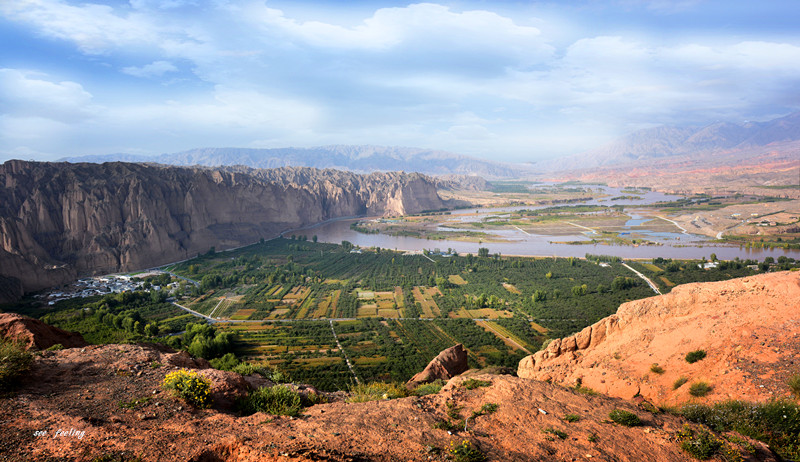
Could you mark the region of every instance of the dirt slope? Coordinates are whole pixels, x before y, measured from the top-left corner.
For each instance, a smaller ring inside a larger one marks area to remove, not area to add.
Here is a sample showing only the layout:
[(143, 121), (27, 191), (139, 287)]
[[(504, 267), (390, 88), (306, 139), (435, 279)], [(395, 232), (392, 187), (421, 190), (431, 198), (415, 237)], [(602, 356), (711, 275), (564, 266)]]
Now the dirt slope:
[[(465, 376), (454, 377), (439, 394), (386, 401), (352, 404), (341, 401), (309, 407), (300, 418), (274, 417), (261, 413), (243, 417), (221, 409), (195, 410), (158, 388), (165, 374), (179, 365), (193, 366), (185, 354), (177, 354), (142, 345), (107, 345), (48, 352), (37, 358), (31, 372), (25, 377), (15, 394), (0, 398), (0, 421), (4, 422), (0, 438), (0, 460), (69, 460), (90, 461), (100, 457), (140, 457), (145, 461), (345, 461), (448, 460), (444, 451), (451, 442), (470, 441), (492, 460), (513, 461), (550, 460), (677, 461), (690, 460), (672, 438), (684, 422), (675, 416), (650, 414), (625, 401), (599, 396), (586, 396), (556, 385), (508, 376), (475, 375), (491, 385), (470, 390), (462, 386)], [(460, 408), (459, 415), (464, 419), (490, 402), (499, 405), (495, 413), (468, 419), (468, 431), (433, 429), (433, 424), (446, 418), (449, 402)], [(200, 372), (212, 376), (215, 391), (229, 398), (241, 391), (241, 376), (205, 368)], [(629, 428), (607, 422), (609, 412), (616, 407), (638, 413), (645, 426)], [(757, 443), (759, 450), (750, 460), (774, 460), (769, 451)], [(568, 424), (563, 418), (567, 414), (579, 414), (582, 420)], [(565, 431), (565, 440), (545, 429)]]
[(70, 348), (86, 346), (87, 344), (80, 334), (66, 331), (46, 324), (36, 319), (31, 318), (14, 313), (0, 313), (0, 337), (24, 343), (28, 349), (46, 349), (52, 346), (59, 344), (66, 348)]
[[(781, 272), (713, 283), (689, 284), (677, 287), (669, 294), (622, 304), (616, 314), (604, 319), (573, 336), (553, 341), (546, 350), (524, 358), (518, 368), (518, 376), (572, 385), (580, 379), (583, 385), (612, 396), (630, 399), (638, 394), (656, 403), (678, 403), (693, 399), (687, 392), (694, 381), (707, 381), (714, 390), (702, 400), (708, 402), (735, 399), (761, 401), (790, 396), (787, 379), (799, 370), (798, 357), (800, 350), (800, 272)], [(706, 350), (707, 358), (692, 364), (685, 361), (685, 354), (698, 349)], [(673, 391), (673, 385), (680, 376), (689, 379), (686, 384)], [(650, 371), (654, 362), (665, 370), (661, 375)]]

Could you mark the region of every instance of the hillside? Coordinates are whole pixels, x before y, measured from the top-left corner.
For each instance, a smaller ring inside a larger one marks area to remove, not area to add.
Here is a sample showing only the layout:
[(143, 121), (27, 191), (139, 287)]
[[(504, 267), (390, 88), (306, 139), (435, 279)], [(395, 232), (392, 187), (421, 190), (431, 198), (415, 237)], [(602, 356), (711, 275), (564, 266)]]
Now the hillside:
[[(109, 460), (184, 461), (407, 461), (451, 460), (446, 453), (451, 444), (466, 442), (492, 460), (512, 461), (597, 459), (635, 462), (643, 460), (676, 461), (691, 460), (672, 440), (685, 421), (677, 416), (651, 414), (621, 400), (597, 396), (587, 396), (559, 386), (503, 375), (472, 374), (469, 379), (485, 381), (487, 385), (468, 390), (464, 376), (455, 377), (436, 395), (347, 404), (340, 396), (330, 396), (331, 403), (314, 405), (297, 418), (257, 413), (246, 417), (231, 409), (231, 402), (248, 391), (248, 381), (235, 373), (209, 369), (204, 361), (193, 361), (188, 355), (146, 345), (104, 345), (41, 353), (12, 396), (0, 399), (0, 418), (5, 423), (0, 439), (0, 460)], [(178, 400), (159, 386), (165, 375), (180, 368), (193, 369), (212, 380), (213, 409), (197, 409)], [(644, 426), (627, 427), (607, 422), (608, 413), (614, 409), (625, 409), (640, 416)], [(497, 409), (468, 419), (466, 428), (440, 429), (434, 425), (454, 417), (465, 418), (493, 403)], [(746, 460), (776, 460), (762, 444), (755, 443), (756, 453)], [(569, 413), (582, 417), (572, 424), (563, 419)]]
[[(797, 315), (800, 310), (800, 272), (782, 272), (765, 274), (721, 282), (688, 284), (676, 287), (669, 294), (625, 303), (617, 312), (572, 336), (555, 340), (545, 349), (520, 361), (518, 372), (520, 377), (573, 385), (579, 381), (582, 385), (606, 394), (627, 399), (640, 396), (657, 404), (674, 404), (692, 400), (688, 390), (693, 383), (704, 381), (713, 387), (702, 402), (716, 402), (731, 399), (744, 399), (761, 402), (790, 397), (789, 378), (798, 371), (796, 362), (800, 346), (800, 332)], [(691, 364), (684, 357), (696, 349), (706, 351), (706, 358)], [(675, 387), (675, 381), (685, 377), (685, 384)], [(650, 368), (656, 363), (663, 371), (659, 373)]]
[(392, 171), (418, 172), (430, 175), (470, 174), (493, 178), (514, 177), (519, 175), (519, 167), (437, 150), (401, 147), (334, 145), (306, 148), (251, 149), (247, 148), (200, 148), (178, 153), (163, 154), (156, 156), (138, 156), (123, 154), (69, 157), (60, 160), (70, 162), (108, 162), (115, 161), (138, 162), (152, 162), (171, 165), (186, 166), (202, 165), (215, 167), (240, 165), (255, 168), (274, 168), (295, 166), (321, 168), (332, 168), (357, 172)]
[(281, 232), (339, 217), (366, 215), (402, 214), (442, 208), (445, 204), (438, 196), (432, 180), (419, 174), (383, 173), (360, 175), (341, 171), (289, 168), (266, 171), (222, 171), (200, 168), (186, 168), (120, 163), (93, 164), (45, 163), (10, 161), (0, 166), (0, 271), (0, 302), (18, 297), (21, 293), (61, 284), (84, 274), (102, 274), (146, 268), (195, 256), (214, 247), (218, 250), (239, 246), (274, 237)]

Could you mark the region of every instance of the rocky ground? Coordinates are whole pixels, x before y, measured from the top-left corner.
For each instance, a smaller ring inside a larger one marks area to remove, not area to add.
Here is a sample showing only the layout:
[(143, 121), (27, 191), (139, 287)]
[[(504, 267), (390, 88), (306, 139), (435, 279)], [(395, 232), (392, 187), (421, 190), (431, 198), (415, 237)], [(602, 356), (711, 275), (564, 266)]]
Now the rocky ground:
[[(0, 460), (95, 460), (101, 457), (118, 457), (124, 460), (166, 461), (183, 460), (199, 461), (414, 460), (447, 460), (446, 451), (450, 444), (468, 440), (491, 460), (542, 460), (671, 461), (688, 460), (673, 438), (684, 422), (675, 416), (648, 413), (630, 402), (599, 396), (587, 396), (561, 386), (509, 376), (475, 374), (453, 378), (439, 394), (365, 403), (347, 403), (341, 400), (308, 408), (299, 418), (276, 417), (261, 413), (241, 417), (224, 403), (247, 387), (240, 375), (208, 369), (200, 370), (213, 378), (217, 406), (206, 411), (190, 407), (159, 387), (166, 372), (195, 364), (184, 354), (168, 353), (146, 345), (109, 345), (70, 349), (42, 354), (15, 394), (0, 400), (0, 416), (5, 430), (0, 435)], [(489, 403), (498, 404), (496, 412), (467, 420), (467, 428), (450, 431), (434, 428), (455, 407), (460, 418), (465, 418)], [(608, 413), (615, 408), (630, 410), (643, 418), (644, 426), (630, 428), (608, 422)], [(470, 377), (491, 383), (468, 391), (462, 383)], [(761, 447), (757, 460), (772, 460), (769, 451)], [(571, 424), (563, 419), (568, 414), (577, 414), (581, 419)], [(564, 440), (550, 431), (563, 431)]]

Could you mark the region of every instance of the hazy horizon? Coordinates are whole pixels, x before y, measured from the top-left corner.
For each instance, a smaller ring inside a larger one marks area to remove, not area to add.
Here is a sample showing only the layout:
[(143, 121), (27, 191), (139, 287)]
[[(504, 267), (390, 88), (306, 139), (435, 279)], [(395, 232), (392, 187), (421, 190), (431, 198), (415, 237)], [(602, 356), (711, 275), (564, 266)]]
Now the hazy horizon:
[(404, 146), (453, 152), (489, 160), (530, 162), (596, 148), (634, 130), (659, 125), (700, 125), (716, 121), (767, 120), (800, 110), (800, 36), (794, 20), (800, 15), (799, 2), (618, 0), (569, 2), (459, 1), (438, 4), (364, 0), (339, 4), (309, 1), (246, 1), (140, 0), (84, 3), (54, 0), (18, 1), (0, 4), (0, 36), (4, 44), (0, 72), (0, 163), (10, 158), (54, 160), (62, 157), (119, 153), (153, 155), (206, 147), (274, 148), (343, 145)]

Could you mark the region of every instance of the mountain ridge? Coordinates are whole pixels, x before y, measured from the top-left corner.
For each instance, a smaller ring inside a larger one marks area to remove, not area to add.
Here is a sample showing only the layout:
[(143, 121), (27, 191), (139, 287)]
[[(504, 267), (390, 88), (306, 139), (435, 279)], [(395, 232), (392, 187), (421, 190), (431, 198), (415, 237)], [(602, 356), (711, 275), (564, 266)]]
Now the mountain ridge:
[(277, 168), (294, 166), (320, 168), (332, 168), (360, 173), (396, 171), (417, 172), (432, 175), (473, 174), (494, 178), (512, 177), (518, 174), (518, 166), (474, 158), (445, 151), (419, 148), (364, 145), (329, 145), (305, 148), (292, 147), (263, 149), (255, 148), (198, 148), (180, 152), (150, 156), (124, 154), (66, 157), (59, 160), (69, 162), (105, 162), (112, 161), (149, 162), (180, 166), (192, 166), (199, 165), (212, 167), (241, 165), (253, 168)]
[(377, 173), (362, 175), (342, 171), (295, 168), (235, 171), (119, 163), (92, 164), (48, 163), (9, 161), (0, 166), (0, 239), (0, 274), (5, 301), (19, 295), (19, 283), (26, 292), (64, 283), (83, 274), (107, 273), (147, 268), (191, 257), (215, 247), (219, 249), (235, 247), (278, 236), (280, 232), (342, 217), (365, 215), (403, 214), (443, 208), (445, 204), (438, 195), (432, 179), (417, 173)]
[(800, 140), (800, 111), (764, 122), (746, 122), (738, 124), (730, 122), (716, 122), (700, 126), (683, 127), (675, 126), (659, 126), (635, 131), (596, 149), (558, 159), (534, 163), (531, 167), (551, 171), (587, 169), (597, 167), (612, 167), (625, 164), (684, 156), (694, 160), (704, 159), (714, 154), (721, 153), (727, 154), (750, 151), (760, 147), (765, 148), (772, 144), (788, 142)]

